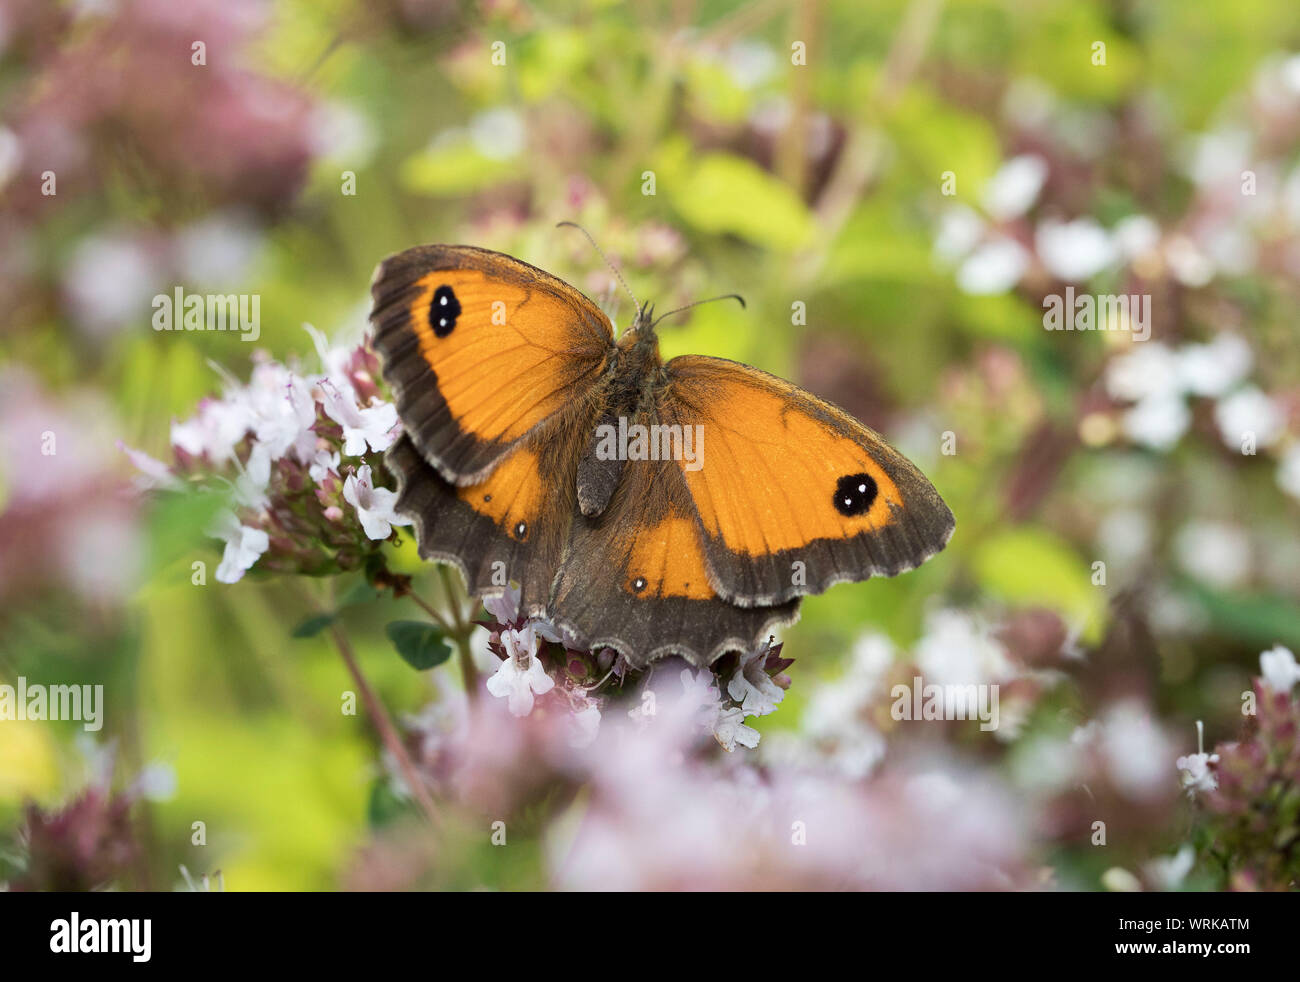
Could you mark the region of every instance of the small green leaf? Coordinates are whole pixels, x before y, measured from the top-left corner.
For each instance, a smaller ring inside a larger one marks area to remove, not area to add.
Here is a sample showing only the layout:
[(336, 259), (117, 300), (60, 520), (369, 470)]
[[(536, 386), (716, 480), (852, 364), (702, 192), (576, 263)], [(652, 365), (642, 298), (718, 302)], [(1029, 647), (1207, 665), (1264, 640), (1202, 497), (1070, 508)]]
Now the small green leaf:
[(671, 181), (664, 177), (674, 204), (685, 220), (704, 232), (736, 234), (758, 244), (783, 252), (797, 249), (812, 237), (814, 224), (811, 213), (795, 191), (747, 159), (723, 153), (713, 153), (694, 159), (679, 179)]
[(1237, 591), (1216, 591), (1189, 580), (1182, 580), (1181, 584), (1190, 596), (1202, 606), (1216, 630), (1254, 646), (1264, 648), (1279, 643), (1294, 647), (1300, 646), (1300, 613), (1288, 598), (1266, 594)]
[(291, 637), (297, 639), (313, 637), (332, 624), (338, 616), (336, 612), (330, 612), (309, 616), (298, 624), (291, 632)]
[(419, 621), (393, 621), (386, 626), (385, 633), (403, 659), (414, 668), (421, 671), (430, 669), (446, 661), (451, 656), (451, 647), (445, 643), (443, 631), (434, 625)]
[(1081, 629), (1081, 636), (1088, 644), (1099, 641), (1104, 629), (1106, 610), (1106, 591), (1092, 584), (1089, 566), (1077, 555), (1066, 541), (1043, 529), (1015, 528), (986, 537), (974, 555), (974, 568), (979, 581), (989, 595), (1009, 603), (1023, 605), (1039, 605), (1057, 610), (1068, 623)]

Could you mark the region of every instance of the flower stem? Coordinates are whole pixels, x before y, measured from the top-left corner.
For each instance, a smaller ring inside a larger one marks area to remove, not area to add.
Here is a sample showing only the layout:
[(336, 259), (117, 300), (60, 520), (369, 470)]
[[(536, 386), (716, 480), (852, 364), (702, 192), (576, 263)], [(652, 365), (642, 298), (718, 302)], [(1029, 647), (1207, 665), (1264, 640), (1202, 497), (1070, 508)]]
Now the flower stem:
[(451, 623), (434, 607), (422, 598), (412, 592), (408, 592), (407, 595), (427, 614), (440, 626), (449, 634), (454, 636), (457, 632)]
[(478, 700), (478, 674), (473, 658), (471, 646), (467, 634), (455, 638), (459, 654), (459, 660), (463, 677), (468, 700), (472, 703)]
[(436, 826), (439, 822), (439, 815), (430, 795), (408, 754), (385, 708), (369, 685), (361, 671), (350, 642), (340, 626), (335, 622), (330, 629), (336, 645), (358, 689), (383, 742), (398, 764), (407, 785), (431, 824)]
[(448, 567), (443, 565), (438, 570), (447, 600), (447, 604), (454, 620), (454, 628), (449, 628), (448, 632), (456, 643), (459, 655), (459, 661), (467, 697), (472, 703), (478, 699), (478, 673), (474, 663), (470, 639), (474, 626), (471, 619), (472, 611), (462, 611), (459, 594), (454, 581), (449, 572)]

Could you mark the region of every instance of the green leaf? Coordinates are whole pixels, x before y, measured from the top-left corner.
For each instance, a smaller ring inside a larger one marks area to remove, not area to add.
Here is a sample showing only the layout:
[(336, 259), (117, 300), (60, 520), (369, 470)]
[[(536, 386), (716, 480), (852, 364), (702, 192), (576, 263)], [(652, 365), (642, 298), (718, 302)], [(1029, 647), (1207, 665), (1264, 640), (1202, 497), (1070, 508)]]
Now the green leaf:
[(430, 669), (446, 661), (451, 656), (451, 647), (445, 643), (443, 630), (434, 625), (419, 621), (393, 621), (386, 626), (385, 633), (403, 659), (414, 668), (421, 671)]
[(161, 570), (183, 559), (192, 559), (196, 554), (205, 558), (213, 550), (219, 548), (220, 542), (208, 533), (218, 513), (229, 504), (228, 495), (223, 492), (200, 490), (186, 490), (179, 492), (169, 492), (158, 495), (150, 512), (149, 527), (150, 562), (154, 570)]
[(678, 174), (664, 174), (661, 179), (679, 212), (693, 227), (707, 232), (736, 234), (758, 244), (782, 251), (793, 250), (805, 244), (815, 229), (810, 213), (794, 190), (747, 159), (721, 153), (714, 153), (705, 156)]
[(1043, 606), (1057, 610), (1068, 623), (1080, 626), (1084, 641), (1091, 643), (1100, 639), (1104, 623), (1107, 601), (1106, 588), (1093, 585), (1090, 568), (1064, 541), (1041, 529), (1019, 528), (990, 536), (977, 549), (974, 565), (978, 580), (989, 594), (1011, 604)]
[(1182, 586), (1204, 609), (1216, 630), (1250, 644), (1263, 648), (1280, 643), (1293, 647), (1300, 647), (1300, 612), (1289, 598), (1259, 593), (1234, 591), (1224, 592), (1213, 590), (1189, 580), (1183, 580)]
[(519, 175), (523, 166), (516, 160), (500, 160), (489, 158), (478, 152), (467, 137), (412, 155), (401, 164), (398, 174), (399, 184), (411, 193), (433, 196), (452, 196), (476, 192)]
[(313, 637), (332, 624), (337, 618), (337, 612), (330, 612), (310, 616), (299, 623), (291, 632), (291, 637), (297, 639)]

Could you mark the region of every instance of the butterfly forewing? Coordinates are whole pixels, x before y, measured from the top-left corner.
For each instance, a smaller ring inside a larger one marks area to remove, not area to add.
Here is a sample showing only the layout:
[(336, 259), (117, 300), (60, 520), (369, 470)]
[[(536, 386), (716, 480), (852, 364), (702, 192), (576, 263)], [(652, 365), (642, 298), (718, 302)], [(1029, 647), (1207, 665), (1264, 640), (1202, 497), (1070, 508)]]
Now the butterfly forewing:
[(426, 246), (408, 250), (381, 262), (372, 284), (373, 342), (384, 359), (384, 375), (393, 388), (400, 417), (419, 454), (453, 484), (478, 483), (527, 434), (597, 386), (612, 352), (612, 330), (608, 320), (592, 302), (555, 277), (510, 257), (467, 246)]
[(721, 596), (738, 605), (768, 605), (824, 590), (833, 583), (893, 575), (914, 568), (945, 546), (955, 526), (952, 514), (925, 476), (878, 435), (835, 407), (785, 381), (742, 364), (703, 356), (682, 356), (667, 363), (668, 384), (660, 398), (659, 415), (666, 424), (702, 427), (701, 457), (694, 470), (680, 464), (704, 538), (709, 567)]

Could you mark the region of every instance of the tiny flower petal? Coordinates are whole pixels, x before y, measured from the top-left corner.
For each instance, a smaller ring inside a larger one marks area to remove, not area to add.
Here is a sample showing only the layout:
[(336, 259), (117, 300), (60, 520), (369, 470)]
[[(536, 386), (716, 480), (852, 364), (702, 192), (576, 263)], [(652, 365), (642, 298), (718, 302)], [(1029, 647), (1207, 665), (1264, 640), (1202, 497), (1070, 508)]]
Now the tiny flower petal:
[(720, 745), (728, 752), (733, 752), (737, 743), (750, 749), (757, 747), (760, 737), (759, 732), (743, 722), (747, 715), (741, 707), (731, 707), (721, 711), (715, 725), (714, 734)]
[(1278, 645), (1260, 655), (1261, 674), (1270, 688), (1277, 692), (1288, 693), (1300, 678), (1300, 668), (1293, 653), (1286, 647)]
[(1218, 786), (1217, 778), (1213, 771), (1209, 768), (1209, 764), (1219, 762), (1219, 755), (1215, 754), (1198, 753), (1177, 758), (1176, 765), (1181, 773), (1182, 786), (1191, 796), (1199, 792), (1213, 792)]
[(220, 582), (229, 584), (238, 582), (246, 572), (269, 547), (269, 536), (265, 531), (240, 524), (233, 513), (228, 512), (220, 516), (213, 534), (226, 542), (222, 560), (216, 572), (216, 579)]
[(536, 656), (536, 639), (533, 631), (529, 626), (520, 631), (506, 630), (501, 633), (501, 642), (507, 653), (494, 675), (487, 680), (486, 687), (492, 696), (507, 699), (510, 713), (517, 717), (525, 717), (533, 710), (534, 696), (548, 693), (555, 685)]
[(367, 537), (373, 540), (384, 540), (392, 533), (392, 526), (411, 525), (411, 518), (394, 513), (397, 496), (392, 490), (373, 487), (372, 470), (369, 464), (362, 466), (345, 480), (343, 491), (344, 499), (355, 508), (358, 518)]

